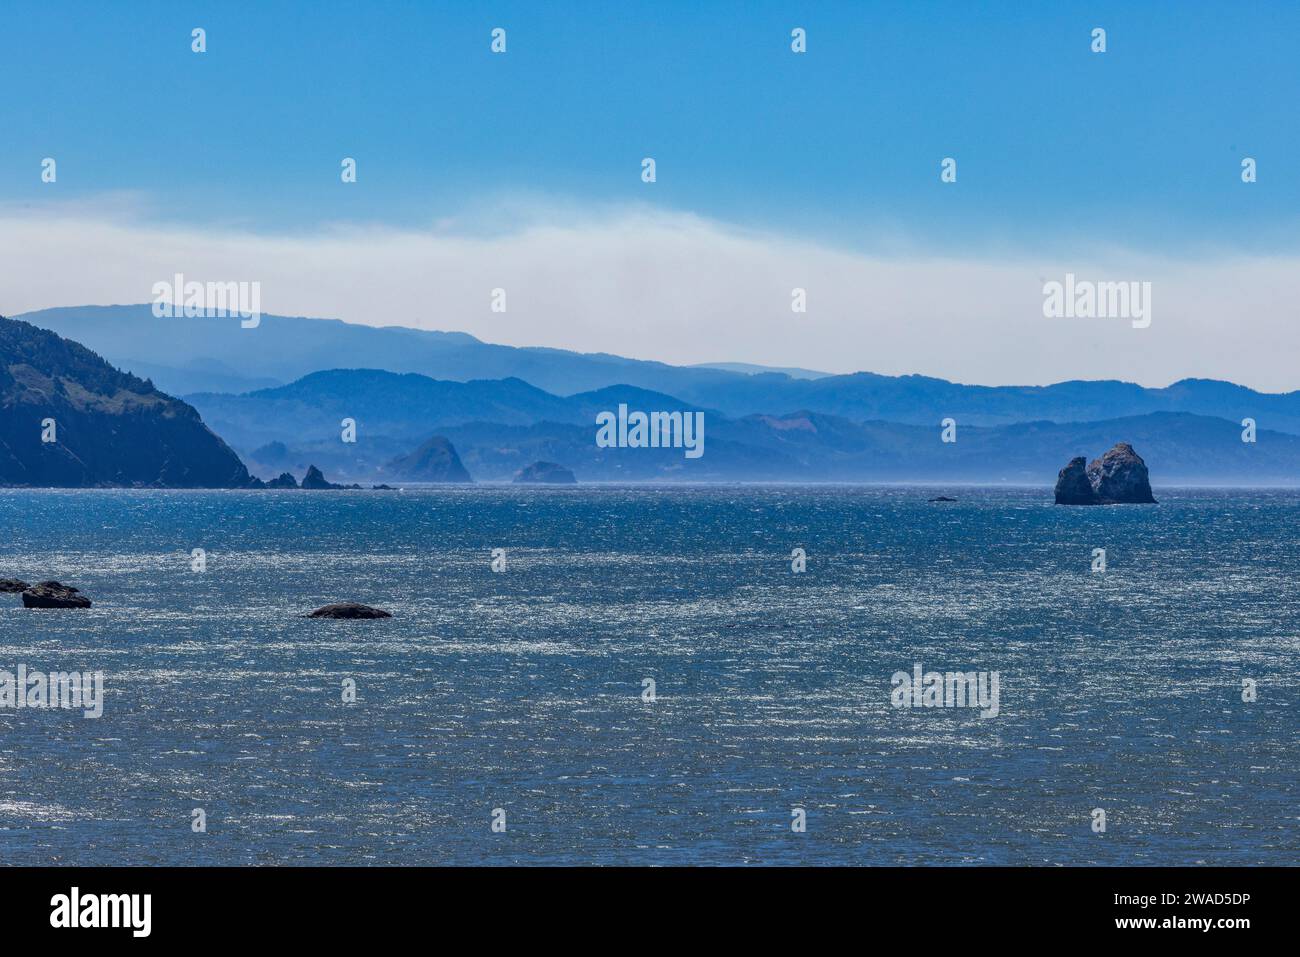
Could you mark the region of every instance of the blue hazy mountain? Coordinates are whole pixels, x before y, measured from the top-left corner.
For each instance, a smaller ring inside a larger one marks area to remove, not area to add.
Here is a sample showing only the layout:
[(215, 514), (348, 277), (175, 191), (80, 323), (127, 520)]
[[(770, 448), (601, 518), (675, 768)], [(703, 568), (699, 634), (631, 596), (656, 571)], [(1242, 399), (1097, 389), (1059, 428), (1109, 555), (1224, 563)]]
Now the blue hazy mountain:
[[(683, 386), (747, 378), (743, 374), (713, 369), (691, 369), (603, 354), (582, 354), (558, 349), (510, 347), (485, 343), (465, 333), (420, 330), (398, 326), (371, 327), (329, 319), (263, 316), (257, 329), (243, 329), (236, 318), (158, 319), (148, 304), (57, 308), (30, 313), (21, 318), (80, 342), (128, 372), (140, 368), (160, 387), (181, 394), (205, 391), (241, 392), (296, 380), (311, 373), (345, 367), (419, 373), (438, 379), (461, 381), (517, 377), (547, 391), (569, 393), (622, 383), (679, 392)], [(214, 386), (212, 375), (226, 375), (226, 384)]]
[(740, 362), (718, 362), (716, 363), (700, 363), (691, 365), (687, 368), (712, 369), (746, 374), (777, 373), (784, 374), (796, 379), (814, 379), (828, 377), (830, 373), (796, 367), (772, 367)]
[(1132, 443), (1149, 463), (1155, 484), (1300, 484), (1300, 436), (1260, 431), (1254, 444), (1242, 443), (1240, 426), (1222, 419), (1168, 412), (1088, 423), (1025, 423), (1012, 426), (958, 427), (958, 441), (943, 444), (939, 428), (877, 421), (859, 423), (818, 413), (800, 412), (782, 416), (755, 415), (733, 420), (706, 414), (705, 455), (688, 460), (676, 449), (598, 449), (593, 442), (593, 427), (540, 423), (528, 427), (471, 423), (443, 430), (472, 474), (480, 480), (504, 480), (516, 469), (538, 458), (558, 462), (573, 470), (581, 481), (672, 479), (690, 481), (768, 480), (772, 481), (995, 482), (1051, 486), (1059, 469), (1075, 455), (1094, 457), (1120, 440)]
[(364, 434), (388, 436), (408, 443), (428, 436), (433, 429), (478, 420), (525, 425), (545, 419), (578, 421), (573, 403), (514, 378), (486, 381), (452, 382), (409, 373), (401, 374), (376, 370), (331, 370), (313, 373), (288, 385), (244, 394), (196, 393), (186, 400), (196, 404), (211, 427), (238, 447), (249, 448), (273, 441), (312, 436), (339, 435), (343, 418), (355, 419)]
[[(958, 442), (942, 443), (937, 413), (928, 424), (855, 419), (806, 409), (775, 415), (761, 413), (733, 416), (659, 392), (622, 384), (561, 397), (515, 379), (451, 382), (374, 370), (332, 370), (280, 387), (242, 395), (198, 394), (185, 397), (214, 429), (238, 449), (255, 474), (267, 476), (317, 463), (330, 475), (351, 481), (405, 478), (389, 466), (435, 435), (448, 439), (476, 480), (505, 480), (534, 461), (554, 461), (574, 471), (582, 481), (674, 479), (701, 481), (987, 481), (1051, 485), (1059, 468), (1076, 455), (1095, 455), (1119, 441), (1130, 441), (1148, 461), (1156, 484), (1178, 482), (1241, 484), (1300, 484), (1300, 436), (1261, 428), (1254, 444), (1242, 442), (1240, 423), (1215, 417), (1165, 411), (1086, 422), (1037, 421), (981, 427), (958, 420)], [(595, 444), (595, 415), (622, 405), (639, 411), (704, 411), (706, 454), (688, 460), (681, 449), (600, 449)], [(357, 442), (341, 441), (343, 419), (356, 420)]]
[(1028, 421), (1083, 422), (1162, 412), (1185, 412), (1235, 421), (1253, 417), (1261, 428), (1300, 434), (1300, 392), (1268, 394), (1226, 382), (1190, 378), (1161, 389), (1117, 381), (1069, 381), (1046, 386), (971, 386), (919, 375), (887, 376), (866, 372), (825, 376), (802, 369), (790, 374), (740, 364), (682, 367), (609, 355), (493, 345), (462, 333), (422, 331), (398, 326), (368, 327), (334, 320), (265, 316), (257, 329), (241, 329), (236, 319), (156, 319), (148, 305), (61, 308), (29, 313), (24, 319), (83, 343), (121, 368), (145, 377), (172, 394), (251, 391), (339, 367), (380, 369), (460, 382), (516, 378), (554, 395), (567, 395), (621, 384), (667, 393), (697, 408), (715, 409), (729, 417), (808, 410), (860, 421), (874, 419), (930, 426), (949, 415), (968, 425), (996, 425)]
[[(251, 464), (255, 473), (271, 476), (283, 470), (302, 471), (314, 454), (328, 473), (352, 476), (402, 478), (377, 467), (409, 451), (432, 435), (470, 422), (505, 428), (543, 423), (578, 428), (594, 444), (594, 434), (589, 427), (598, 412), (616, 409), (621, 402), (635, 409), (688, 412), (695, 407), (675, 397), (629, 385), (611, 386), (566, 397), (550, 394), (517, 378), (455, 382), (376, 370), (332, 370), (314, 373), (288, 385), (241, 395), (199, 393), (187, 397), (216, 432), (227, 438)], [(345, 444), (341, 439), (344, 419), (354, 420), (359, 441)], [(720, 421), (722, 415), (715, 410), (702, 410)]]
[(1212, 380), (1186, 379), (1164, 388), (1150, 388), (1115, 380), (1069, 381), (1046, 386), (988, 386), (966, 385), (919, 375), (894, 377), (862, 372), (807, 380), (771, 374), (751, 375), (733, 383), (704, 383), (685, 394), (690, 399), (737, 415), (749, 411), (779, 411), (806, 409), (853, 418), (931, 424), (949, 416), (974, 425), (992, 425), (1039, 420), (1075, 422), (1115, 418), (1159, 412), (1186, 412), (1238, 421), (1249, 416), (1260, 426), (1300, 435), (1300, 392), (1265, 394), (1231, 383)]

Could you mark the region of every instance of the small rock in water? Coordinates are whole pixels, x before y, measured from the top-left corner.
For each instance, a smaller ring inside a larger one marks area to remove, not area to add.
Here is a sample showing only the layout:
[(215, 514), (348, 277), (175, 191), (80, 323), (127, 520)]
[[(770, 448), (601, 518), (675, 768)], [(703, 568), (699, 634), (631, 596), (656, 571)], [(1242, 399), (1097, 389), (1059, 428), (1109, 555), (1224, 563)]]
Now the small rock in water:
[(312, 618), (337, 619), (376, 619), (392, 617), (390, 613), (384, 610), (353, 602), (345, 602), (326, 605), (310, 613), (307, 617)]
[(30, 587), (27, 583), (17, 579), (0, 579), (0, 593), (14, 593), (21, 592)]
[(25, 589), (21, 595), (24, 606), (28, 608), (91, 608), (91, 601), (80, 593), (77, 588), (63, 585), (56, 581), (46, 581)]
[(941, 495), (930, 499), (929, 498), (929, 502), (954, 502), (958, 499)]

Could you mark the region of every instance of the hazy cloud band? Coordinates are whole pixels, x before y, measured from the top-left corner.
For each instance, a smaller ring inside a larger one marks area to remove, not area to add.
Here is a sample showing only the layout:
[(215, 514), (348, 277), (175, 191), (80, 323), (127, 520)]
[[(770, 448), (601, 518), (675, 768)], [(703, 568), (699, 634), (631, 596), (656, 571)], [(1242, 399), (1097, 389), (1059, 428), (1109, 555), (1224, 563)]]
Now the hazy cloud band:
[[(352, 322), (464, 331), (491, 342), (609, 352), (676, 363), (735, 361), (815, 368), (833, 372), (923, 373), (977, 384), (1038, 384), (1077, 378), (1120, 378), (1158, 386), (1185, 377), (1225, 378), (1270, 392), (1297, 387), (1294, 356), (1300, 353), (1300, 267), (1289, 258), (1228, 258), (1174, 261), (1137, 252), (1114, 252), (1081, 259), (974, 258), (873, 255), (747, 230), (685, 214), (626, 209), (595, 218), (558, 215), (492, 233), (443, 226), (425, 231), (343, 227), (313, 235), (266, 236), (232, 229), (202, 229), (144, 223), (93, 210), (76, 214), (14, 209), (0, 214), (0, 313), (11, 315), (48, 306), (148, 302), (152, 285), (179, 272), (198, 280), (260, 281), (264, 313), (343, 318)], [(1093, 280), (1151, 282), (1151, 325), (1143, 330), (1113, 319), (1048, 319), (1043, 316), (1043, 285), (1070, 273)], [(807, 289), (807, 313), (791, 312), (791, 290)], [(492, 289), (506, 289), (507, 312), (490, 311)]]

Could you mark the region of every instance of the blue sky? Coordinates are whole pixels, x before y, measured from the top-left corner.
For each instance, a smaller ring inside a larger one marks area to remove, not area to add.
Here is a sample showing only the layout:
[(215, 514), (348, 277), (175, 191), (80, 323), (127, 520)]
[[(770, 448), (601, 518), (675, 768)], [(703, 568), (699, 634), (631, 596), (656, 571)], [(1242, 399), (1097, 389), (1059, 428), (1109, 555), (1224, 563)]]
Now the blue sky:
[[(194, 280), (259, 282), (264, 312), (469, 332), (491, 342), (601, 351), (678, 363), (737, 361), (844, 372), (923, 373), (967, 382), (1039, 384), (1073, 378), (1120, 378), (1158, 387), (1187, 376), (1222, 378), (1274, 391), (1298, 388), (1300, 273), (1300, 121), (1300, 3), (824, 2), (339, 2), (105, 3), (9, 0), (1, 7), (0, 314), (64, 305), (149, 302), (154, 284), (181, 271)], [(1151, 325), (1045, 318), (1044, 288), (1067, 277), (1151, 284)], [(356, 158), (359, 182), (340, 183), (342, 158)], [(509, 290), (508, 313), (487, 307), (494, 288)], [(957, 183), (940, 182), (942, 158), (958, 160)], [(808, 53), (790, 51), (792, 28), (806, 28)], [(1258, 161), (1258, 183), (1241, 182), (1242, 158)], [(39, 179), (44, 156), (58, 160), (57, 183)], [(207, 53), (190, 52), (192, 28), (207, 30)], [(656, 159), (658, 182), (641, 182), (641, 159)], [(507, 30), (507, 53), (490, 52), (494, 27)], [(1091, 52), (1093, 28), (1107, 30), (1107, 52)], [(806, 289), (807, 314), (792, 311), (793, 289)]]
[[(856, 245), (907, 242), (943, 249), (1137, 242), (1170, 252), (1202, 245), (1271, 250), (1296, 240), (1297, 183), (1300, 4), (1104, 3), (340, 3), (43, 3), (6, 3), (0, 50), (5, 67), (0, 203), (48, 200), (38, 175), (41, 157), (58, 158), (60, 202), (127, 194), (154, 217), (292, 231), (338, 220), (416, 226), (508, 197), (557, 198), (577, 203), (636, 202)], [(356, 188), (339, 188), (339, 160), (347, 155), (360, 163)], [(958, 159), (958, 184), (940, 185), (937, 164), (947, 155)], [(1248, 154), (1259, 161), (1259, 183), (1243, 187), (1239, 161)], [(788, 34), (795, 25), (808, 29), (808, 54), (791, 54)], [(657, 158), (659, 182), (647, 187), (638, 176), (642, 156)], [(489, 30), (507, 28), (508, 54), (489, 53)], [(189, 51), (193, 26), (207, 28), (208, 53)], [(1105, 55), (1088, 49), (1094, 25), (1109, 32)]]

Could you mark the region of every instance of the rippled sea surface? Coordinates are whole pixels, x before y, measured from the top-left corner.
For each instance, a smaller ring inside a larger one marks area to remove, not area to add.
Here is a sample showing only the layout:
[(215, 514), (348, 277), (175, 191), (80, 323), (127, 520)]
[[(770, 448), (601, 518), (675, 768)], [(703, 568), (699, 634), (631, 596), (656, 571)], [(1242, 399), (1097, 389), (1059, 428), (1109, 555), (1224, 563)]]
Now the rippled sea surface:
[[(0, 669), (104, 671), (104, 717), (59, 710), (0, 710), (0, 843), (6, 863), (147, 864), (577, 864), (979, 864), (1294, 864), (1300, 861), (1300, 492), (1157, 489), (1158, 507), (1054, 508), (1045, 490), (958, 489), (956, 504), (928, 504), (935, 490), (850, 487), (480, 488), (399, 492), (266, 492), (0, 491), (0, 577), (71, 582), (95, 601), (90, 611), (24, 611), (17, 595), (0, 595)], [(893, 709), (890, 676), (917, 663), (927, 670), (1000, 672), (1000, 714), (983, 720), (974, 709)], [(298, 617), (319, 604), (356, 599), (394, 611), (391, 621), (335, 622)], [(207, 572), (191, 572), (191, 548), (207, 550)], [(791, 831), (792, 808), (806, 809), (807, 833)], [(793, 548), (807, 550), (807, 572), (791, 572)], [(1107, 572), (1089, 570), (1096, 547), (1107, 549)], [(207, 833), (191, 831), (192, 809), (205, 809)], [(491, 571), (491, 549), (506, 549), (506, 571)], [(1242, 702), (1243, 678), (1257, 681), (1258, 701)], [(1093, 808), (1106, 810), (1106, 833), (1092, 831)], [(356, 680), (357, 703), (343, 703), (344, 679)], [(505, 809), (506, 832), (491, 831), (494, 808)], [(657, 701), (642, 701), (643, 679), (654, 678)]]

